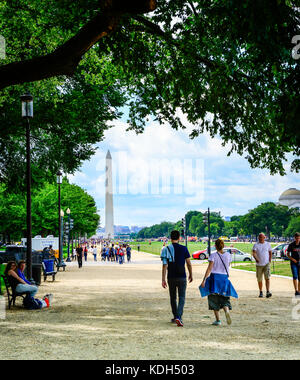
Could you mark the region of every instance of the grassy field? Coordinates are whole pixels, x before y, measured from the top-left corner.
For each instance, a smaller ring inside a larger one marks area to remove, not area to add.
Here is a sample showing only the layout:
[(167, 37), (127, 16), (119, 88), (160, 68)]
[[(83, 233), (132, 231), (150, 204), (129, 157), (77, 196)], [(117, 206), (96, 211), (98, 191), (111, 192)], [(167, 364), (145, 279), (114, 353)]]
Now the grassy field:
[[(275, 275), (279, 275), (283, 276), (292, 277), (290, 265), (290, 261), (283, 261), (285, 262), (279, 261), (273, 261), (271, 265), (271, 273)], [(250, 263), (252, 264), (240, 264), (242, 265), (235, 264), (233, 268), (238, 269), (245, 270), (254, 272), (256, 271), (256, 267), (255, 263)]]
[[(137, 249), (137, 246), (140, 245), (140, 251), (154, 254), (159, 255), (160, 255), (163, 244), (162, 242), (152, 242), (150, 246), (148, 242), (139, 243), (135, 242), (134, 242), (132, 243), (131, 244), (132, 248)], [(232, 246), (246, 253), (247, 253), (251, 254), (252, 252), (253, 244), (249, 243), (225, 243), (226, 246)], [(190, 254), (192, 254), (197, 251), (206, 249), (208, 244), (204, 243), (189, 242), (188, 247)], [(276, 246), (278, 244), (272, 244), (272, 246)], [(212, 244), (212, 249), (214, 249), (214, 247)]]

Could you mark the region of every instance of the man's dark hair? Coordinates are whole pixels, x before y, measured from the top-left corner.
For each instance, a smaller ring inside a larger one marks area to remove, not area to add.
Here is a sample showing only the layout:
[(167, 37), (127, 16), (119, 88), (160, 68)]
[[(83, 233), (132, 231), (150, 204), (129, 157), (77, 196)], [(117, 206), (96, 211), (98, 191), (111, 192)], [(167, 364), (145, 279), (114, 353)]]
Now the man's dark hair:
[(180, 232), (176, 230), (175, 230), (171, 232), (171, 240), (175, 240), (175, 241), (180, 239)]

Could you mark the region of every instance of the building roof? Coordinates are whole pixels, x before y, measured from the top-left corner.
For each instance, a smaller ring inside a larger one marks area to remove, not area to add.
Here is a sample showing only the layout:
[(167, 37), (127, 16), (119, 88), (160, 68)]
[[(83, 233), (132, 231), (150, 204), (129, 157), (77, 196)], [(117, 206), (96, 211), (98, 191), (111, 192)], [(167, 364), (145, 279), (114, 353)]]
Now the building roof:
[(112, 159), (112, 157), (110, 151), (108, 150), (106, 157), (106, 159)]
[(280, 200), (287, 199), (291, 199), (300, 200), (300, 190), (298, 190), (295, 188), (291, 188), (282, 193), (279, 199)]

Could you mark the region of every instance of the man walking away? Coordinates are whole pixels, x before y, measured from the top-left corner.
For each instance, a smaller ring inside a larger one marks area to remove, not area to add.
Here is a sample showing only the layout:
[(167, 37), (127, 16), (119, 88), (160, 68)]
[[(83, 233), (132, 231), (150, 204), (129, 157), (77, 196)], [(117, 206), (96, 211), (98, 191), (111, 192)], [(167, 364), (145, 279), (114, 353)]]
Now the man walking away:
[[(161, 254), (161, 258), (163, 263), (162, 272), (162, 285), (165, 289), (169, 286), (170, 299), (173, 316), (172, 323), (176, 323), (179, 327), (183, 327), (182, 317), (185, 303), (187, 284), (185, 265), (187, 264), (189, 275), (189, 282), (193, 282), (192, 268), (189, 251), (185, 246), (179, 244), (180, 235), (179, 231), (171, 231), (171, 245), (164, 248)], [(166, 280), (166, 275), (168, 271), (168, 286)], [(177, 291), (179, 296), (179, 302), (177, 305)]]
[(88, 250), (86, 246), (85, 246), (84, 250), (84, 254), (85, 262), (87, 262), (88, 252)]
[(82, 245), (79, 245), (76, 250), (77, 254), (77, 259), (79, 268), (82, 268), (83, 251), (83, 248), (80, 246)]
[(291, 262), (291, 267), (293, 278), (294, 285), (295, 289), (295, 295), (296, 297), (300, 296), (300, 233), (297, 232), (294, 236), (295, 240), (294, 242), (290, 244), (287, 251), (287, 255), (289, 259)]
[(97, 262), (97, 247), (95, 246), (93, 247), (92, 245), (92, 250), (94, 258), (94, 261)]
[(128, 245), (127, 244), (126, 251), (127, 257), (127, 261), (128, 263), (131, 262), (131, 247)]
[(260, 292), (259, 298), (263, 298), (263, 275), (265, 279), (267, 292), (265, 297), (269, 298), (272, 297), (272, 293), (270, 291), (270, 286), (271, 270), (270, 265), (272, 261), (272, 249), (270, 243), (265, 241), (266, 237), (263, 233), (259, 233), (259, 242), (253, 246), (253, 256), (256, 261), (256, 271), (258, 284)]

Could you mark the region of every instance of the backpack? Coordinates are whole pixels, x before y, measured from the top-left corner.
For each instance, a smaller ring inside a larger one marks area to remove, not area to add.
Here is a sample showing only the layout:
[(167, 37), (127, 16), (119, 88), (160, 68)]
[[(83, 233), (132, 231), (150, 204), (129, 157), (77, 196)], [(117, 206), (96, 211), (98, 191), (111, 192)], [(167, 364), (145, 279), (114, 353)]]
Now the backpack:
[(42, 302), (40, 300), (36, 299), (35, 299), (31, 296), (27, 294), (23, 301), (23, 305), (26, 310), (37, 310), (42, 309)]

